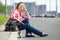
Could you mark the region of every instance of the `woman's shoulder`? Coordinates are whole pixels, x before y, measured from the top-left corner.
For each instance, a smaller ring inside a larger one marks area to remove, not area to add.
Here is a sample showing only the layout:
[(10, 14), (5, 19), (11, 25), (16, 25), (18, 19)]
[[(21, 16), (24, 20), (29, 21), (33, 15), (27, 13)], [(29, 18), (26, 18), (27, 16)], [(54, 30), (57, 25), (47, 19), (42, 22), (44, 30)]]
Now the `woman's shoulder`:
[(11, 12), (18, 13), (19, 13), (17, 9), (15, 9)]

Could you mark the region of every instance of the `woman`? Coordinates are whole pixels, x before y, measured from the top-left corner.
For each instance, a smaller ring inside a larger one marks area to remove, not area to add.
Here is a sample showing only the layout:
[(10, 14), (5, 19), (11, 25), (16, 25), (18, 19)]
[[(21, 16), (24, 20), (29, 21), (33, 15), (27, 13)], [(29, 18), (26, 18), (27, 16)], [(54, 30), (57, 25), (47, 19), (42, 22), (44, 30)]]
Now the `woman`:
[[(46, 34), (45, 33), (38, 30), (32, 27), (29, 23), (30, 16), (28, 12), (24, 3), (23, 2), (19, 2), (16, 7), (15, 10), (13, 10), (10, 16), (10, 19), (15, 19), (21, 23), (22, 24), (18, 25), (18, 29), (21, 30), (27, 29), (26, 30), (26, 37), (35, 37), (31, 34), (33, 33), (41, 37), (44, 37), (48, 35)], [(24, 15), (24, 13), (25, 13), (25, 14)]]

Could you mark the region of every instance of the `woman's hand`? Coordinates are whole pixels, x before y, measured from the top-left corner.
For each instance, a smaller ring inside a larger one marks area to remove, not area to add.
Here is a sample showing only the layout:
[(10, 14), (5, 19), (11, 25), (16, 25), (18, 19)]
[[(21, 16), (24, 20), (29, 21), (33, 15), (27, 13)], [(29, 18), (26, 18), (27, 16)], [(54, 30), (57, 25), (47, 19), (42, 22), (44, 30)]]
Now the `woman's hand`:
[(22, 21), (21, 24), (24, 24)]
[(24, 11), (27, 11), (27, 9), (25, 5), (23, 8)]

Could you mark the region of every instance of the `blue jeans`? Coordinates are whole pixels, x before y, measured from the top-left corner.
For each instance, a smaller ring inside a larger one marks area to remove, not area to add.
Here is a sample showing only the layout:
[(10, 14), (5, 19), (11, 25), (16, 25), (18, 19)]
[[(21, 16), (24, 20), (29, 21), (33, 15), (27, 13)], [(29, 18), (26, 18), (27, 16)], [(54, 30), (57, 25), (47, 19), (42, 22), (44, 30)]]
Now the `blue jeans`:
[(21, 21), (25, 24), (21, 24), (19, 27), (20, 30), (24, 30), (25, 29), (26, 30), (26, 34), (31, 33), (29, 34), (33, 33), (39, 36), (43, 35), (42, 34), (42, 32), (34, 28), (29, 24), (29, 20), (23, 20), (25, 21)]

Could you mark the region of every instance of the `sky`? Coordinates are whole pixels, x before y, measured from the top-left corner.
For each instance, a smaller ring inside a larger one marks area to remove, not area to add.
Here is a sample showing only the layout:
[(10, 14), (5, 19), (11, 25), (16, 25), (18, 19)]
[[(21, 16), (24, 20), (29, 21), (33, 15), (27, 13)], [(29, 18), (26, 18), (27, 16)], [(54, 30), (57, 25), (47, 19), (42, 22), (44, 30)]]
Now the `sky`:
[[(13, 2), (14, 1), (14, 3), (23, 2), (35, 2), (37, 4), (35, 5), (39, 5), (46, 4), (47, 6), (47, 11), (49, 11), (51, 7), (51, 10), (51, 11), (55, 11), (56, 9), (56, 0), (13, 0), (7, 0), (7, 5), (13, 5)], [(59, 13), (60, 11), (60, 0), (57, 0), (58, 4), (57, 2), (57, 9)], [(3, 4), (5, 4), (5, 0), (0, 0)], [(51, 6), (50, 5), (50, 1), (51, 1)]]

